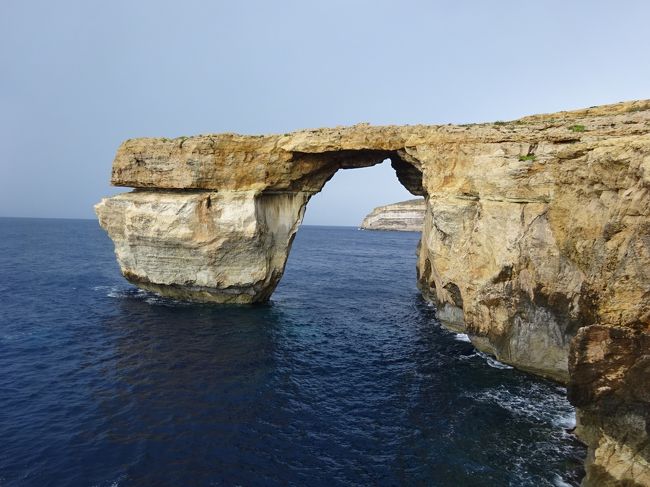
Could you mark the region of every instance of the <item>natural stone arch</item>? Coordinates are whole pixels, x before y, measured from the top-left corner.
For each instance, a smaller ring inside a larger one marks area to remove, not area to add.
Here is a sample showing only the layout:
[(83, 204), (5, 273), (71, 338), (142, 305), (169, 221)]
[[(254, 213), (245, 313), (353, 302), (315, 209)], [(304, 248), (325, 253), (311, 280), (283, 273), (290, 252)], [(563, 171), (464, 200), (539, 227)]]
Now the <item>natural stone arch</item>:
[[(288, 176), (261, 191), (252, 188), (232, 190), (199, 190), (190, 186), (203, 185), (207, 174), (214, 178), (211, 158), (194, 159), (204, 153), (206, 141), (200, 141), (193, 147), (183, 139), (160, 142), (169, 145), (165, 160), (177, 158), (174, 164), (184, 169), (176, 174), (177, 181), (172, 184), (189, 186), (180, 191), (175, 188), (150, 190), (143, 188), (102, 201), (97, 207), (100, 222), (116, 243), (116, 252), (124, 277), (138, 286), (168, 297), (218, 303), (254, 303), (268, 300), (282, 277), (293, 239), (302, 221), (307, 203), (340, 170), (375, 166), (389, 158), (399, 180), (413, 195), (423, 195), (422, 174), (415, 161), (399, 150), (351, 149), (284, 153), (268, 156), (286, 164)], [(169, 169), (161, 166), (161, 156), (147, 158), (127, 143), (118, 151), (113, 176), (115, 184), (121, 184), (124, 177), (137, 177), (140, 185), (161, 184), (155, 178), (161, 173), (169, 173)], [(208, 140), (210, 150), (215, 151), (213, 140)], [(250, 158), (249, 153), (244, 153), (243, 160)], [(249, 176), (243, 172), (240, 176), (244, 180)]]
[[(611, 482), (650, 485), (650, 443), (645, 425), (650, 424), (647, 351), (650, 340), (650, 132), (650, 101), (639, 101), (575, 111), (533, 116), (510, 122), (461, 126), (355, 126), (259, 137), (225, 134), (169, 139), (135, 139), (122, 144), (113, 163), (112, 184), (137, 189), (102, 201), (96, 207), (100, 223), (113, 239), (122, 273), (132, 282), (165, 295), (202, 301), (247, 302), (268, 299), (282, 274), (291, 242), (309, 198), (339, 169), (370, 166), (390, 158), (400, 181), (415, 194), (425, 194), (427, 207), (418, 260), (418, 283), (424, 295), (436, 303), (442, 324), (467, 332), (475, 346), (523, 369), (570, 384), (570, 398), (580, 409), (580, 433), (590, 446), (587, 486)], [(609, 414), (615, 409), (624, 423)]]

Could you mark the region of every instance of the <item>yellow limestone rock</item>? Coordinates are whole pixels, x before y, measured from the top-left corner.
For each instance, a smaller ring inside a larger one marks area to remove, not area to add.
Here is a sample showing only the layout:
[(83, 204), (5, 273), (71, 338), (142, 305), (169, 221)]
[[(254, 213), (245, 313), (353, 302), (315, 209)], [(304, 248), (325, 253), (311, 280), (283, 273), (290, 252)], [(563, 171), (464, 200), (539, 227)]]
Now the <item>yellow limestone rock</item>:
[[(418, 283), (423, 295), (435, 302), (439, 317), (446, 326), (466, 332), (476, 346), (519, 368), (569, 383), (570, 398), (580, 409), (578, 433), (590, 444), (585, 485), (648, 485), (648, 428), (650, 412), (648, 336), (650, 332), (650, 101), (646, 100), (523, 118), (515, 121), (461, 126), (354, 126), (263, 136), (223, 134), (167, 139), (133, 139), (121, 144), (113, 164), (112, 184), (135, 188), (134, 192), (105, 199), (95, 207), (100, 221), (113, 240), (122, 274), (134, 284), (167, 296), (202, 301), (247, 303), (268, 300), (282, 275), (291, 243), (308, 202), (339, 169), (366, 167), (390, 159), (398, 179), (412, 194), (425, 197), (426, 208), (418, 259)], [(627, 367), (612, 366), (612, 360), (624, 361)]]

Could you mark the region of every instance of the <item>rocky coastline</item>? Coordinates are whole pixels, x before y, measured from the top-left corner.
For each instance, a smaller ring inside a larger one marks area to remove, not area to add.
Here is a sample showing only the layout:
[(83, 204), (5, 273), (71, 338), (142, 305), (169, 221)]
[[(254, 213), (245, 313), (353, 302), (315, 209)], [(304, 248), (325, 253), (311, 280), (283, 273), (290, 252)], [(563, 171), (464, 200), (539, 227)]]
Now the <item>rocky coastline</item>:
[(118, 262), (125, 279), (166, 296), (203, 302), (250, 303), (268, 300), (282, 275), (290, 247), (309, 200), (340, 169), (368, 167), (390, 159), (399, 181), (412, 193), (426, 201), (417, 265), (418, 285), (425, 297), (435, 303), (442, 324), (467, 334), (475, 346), (516, 367), (565, 383), (578, 413), (577, 435), (589, 446), (584, 485), (590, 487), (611, 485), (650, 486), (650, 168), (650, 100), (644, 100), (484, 124), (429, 126), (355, 126), (264, 136), (221, 134), (190, 137), (129, 139), (120, 146), (112, 167), (112, 184), (135, 190), (103, 200), (95, 207), (101, 224), (113, 241)]

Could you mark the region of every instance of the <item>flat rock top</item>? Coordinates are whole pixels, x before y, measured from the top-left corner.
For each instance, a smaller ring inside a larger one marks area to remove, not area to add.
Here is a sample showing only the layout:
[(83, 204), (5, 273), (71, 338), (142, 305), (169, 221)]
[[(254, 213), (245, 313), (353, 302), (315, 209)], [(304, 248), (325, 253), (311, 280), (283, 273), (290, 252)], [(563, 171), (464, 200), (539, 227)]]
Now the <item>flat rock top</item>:
[(614, 137), (650, 134), (650, 100), (640, 100), (579, 110), (529, 116), (514, 121), (460, 125), (372, 126), (368, 124), (358, 124), (353, 126), (304, 130), (283, 134), (254, 136), (226, 133), (173, 138), (143, 138), (126, 140), (120, 147), (113, 163), (112, 184), (119, 186), (178, 189), (291, 190), (313, 175), (328, 179), (327, 168), (362, 167), (374, 164), (399, 151), (411, 148), (443, 146), (447, 144), (464, 144), (518, 142), (535, 143), (543, 141), (555, 143), (591, 142)]
[(153, 144), (168, 144), (184, 146), (203, 141), (212, 146), (221, 144), (225, 146), (238, 145), (248, 149), (256, 148), (260, 151), (284, 150), (290, 152), (323, 152), (333, 150), (358, 150), (363, 149), (394, 150), (398, 148), (439, 139), (448, 140), (518, 140), (519, 136), (530, 138), (531, 134), (543, 131), (542, 137), (546, 140), (557, 138), (575, 139), (591, 135), (628, 135), (633, 132), (650, 133), (650, 99), (617, 103), (576, 110), (527, 116), (516, 120), (454, 125), (400, 125), (374, 126), (367, 123), (329, 128), (306, 129), (283, 134), (247, 135), (232, 133), (207, 134), (173, 138), (139, 138), (126, 140), (122, 146), (134, 148), (138, 146)]
[(424, 198), (417, 198), (409, 200), (394, 203), (386, 205), (379, 206), (373, 209), (372, 213), (389, 210), (400, 210), (413, 209), (418, 210), (420, 209), (424, 211), (425, 207), (425, 202)]

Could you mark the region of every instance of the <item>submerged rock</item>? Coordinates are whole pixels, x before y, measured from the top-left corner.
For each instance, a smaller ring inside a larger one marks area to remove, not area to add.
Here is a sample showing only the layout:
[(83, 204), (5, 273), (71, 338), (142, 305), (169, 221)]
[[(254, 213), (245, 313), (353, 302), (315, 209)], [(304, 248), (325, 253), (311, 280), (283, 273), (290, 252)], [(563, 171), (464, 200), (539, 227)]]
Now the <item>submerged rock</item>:
[(359, 228), (369, 230), (403, 231), (421, 232), (423, 226), (425, 210), (425, 199), (415, 199), (378, 207), (365, 217)]
[(650, 485), (647, 432), (650, 397), (645, 388), (649, 382), (650, 284), (650, 101), (638, 101), (496, 123), (461, 126), (355, 126), (258, 137), (222, 134), (173, 139), (134, 139), (121, 144), (113, 165), (112, 184), (133, 187), (135, 191), (102, 200), (96, 208), (100, 223), (114, 241), (122, 274), (138, 286), (169, 296), (202, 301), (248, 303), (268, 300), (282, 275), (291, 243), (308, 202), (339, 169), (366, 167), (390, 159), (398, 179), (412, 194), (425, 197), (426, 207), (418, 260), (418, 284), (424, 296), (434, 301), (443, 324), (469, 336), (474, 345), (501, 361), (569, 384), (570, 396), (579, 409), (578, 433), (590, 446), (585, 485)]

